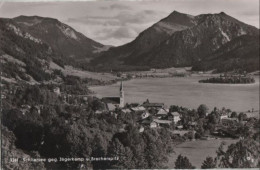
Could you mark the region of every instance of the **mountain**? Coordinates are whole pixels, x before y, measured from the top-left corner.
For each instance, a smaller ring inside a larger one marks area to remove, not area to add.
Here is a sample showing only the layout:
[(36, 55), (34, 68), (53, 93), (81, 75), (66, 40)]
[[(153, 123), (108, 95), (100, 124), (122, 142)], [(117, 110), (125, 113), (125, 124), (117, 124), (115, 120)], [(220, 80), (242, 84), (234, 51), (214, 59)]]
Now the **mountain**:
[(118, 47), (115, 47), (111, 48), (102, 55), (96, 60), (92, 61), (93, 64), (99, 64), (105, 62), (113, 63), (114, 65), (123, 64), (125, 64), (123, 60), (129, 58), (133, 58), (150, 51), (153, 47), (158, 46), (159, 44), (167, 39), (173, 34), (178, 31), (184, 30), (193, 26), (197, 23), (194, 19), (194, 16), (189, 15), (181, 13), (175, 11), (172, 13), (167, 17), (161, 20), (142, 32), (136, 39), (129, 43)]
[[(120, 47), (112, 48), (99, 57), (94, 60), (93, 64), (108, 63), (112, 69), (116, 63), (127, 66), (146, 66), (156, 68), (176, 67), (187, 66), (193, 66), (194, 64), (204, 60), (211, 55), (222, 46), (236, 38), (244, 35), (253, 36), (259, 36), (259, 29), (241, 22), (223, 12), (216, 14), (204, 14), (196, 16), (191, 16), (186, 14), (182, 14), (175, 11), (169, 16), (155, 24), (151, 27), (140, 34), (135, 40), (130, 43)], [(156, 31), (149, 35), (150, 30), (158, 30), (157, 27), (162, 25), (162, 23), (167, 22), (171, 31), (162, 29), (166, 27), (160, 27), (163, 31)], [(153, 42), (148, 50), (142, 50), (147, 49), (146, 44), (147, 44), (142, 37), (146, 37)], [(139, 47), (133, 49), (129, 48), (129, 44)], [(182, 25), (182, 27), (176, 27), (176, 25)], [(161, 36), (164, 38), (157, 38)], [(129, 52), (127, 54), (123, 51)], [(125, 49), (124, 51), (119, 49)], [(254, 59), (258, 61), (258, 58)]]
[(56, 19), (33, 16), (30, 17), (26, 16), (22, 16), (11, 19), (0, 18), (0, 53), (1, 65), (1, 69), (7, 77), (26, 80), (33, 79), (37, 81), (42, 81), (52, 79), (52, 72), (50, 72), (49, 67), (51, 61), (63, 67), (65, 65), (70, 65), (76, 67), (83, 67), (91, 59), (99, 55), (102, 50), (107, 50), (105, 46), (86, 37), (82, 34), (76, 31), (67, 25), (62, 23)]
[(56, 19), (36, 16), (20, 16), (12, 19), (20, 29), (28, 33), (46, 43), (51, 46), (52, 49), (66, 57), (69, 57), (77, 59), (82, 59), (91, 58), (96, 55), (95, 51), (105, 46), (101, 44), (84, 36), (84, 35), (76, 31), (72, 28), (66, 24), (62, 23)]
[(259, 70), (259, 49), (260, 51), (259, 42), (259, 36), (242, 35), (242, 36), (236, 38), (227, 43), (217, 50), (212, 54), (203, 60), (198, 62), (194, 64), (193, 69), (194, 71), (203, 70), (203, 71), (216, 69), (215, 70), (215, 72), (221, 72), (232, 71), (237, 69), (246, 70), (250, 72), (257, 70)]

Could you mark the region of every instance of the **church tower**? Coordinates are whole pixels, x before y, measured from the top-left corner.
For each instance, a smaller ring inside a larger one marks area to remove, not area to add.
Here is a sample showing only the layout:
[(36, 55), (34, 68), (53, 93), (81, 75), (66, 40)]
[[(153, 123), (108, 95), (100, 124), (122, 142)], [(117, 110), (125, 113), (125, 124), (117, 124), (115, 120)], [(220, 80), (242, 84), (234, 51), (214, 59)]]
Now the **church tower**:
[(120, 89), (120, 103), (119, 107), (122, 107), (120, 108), (124, 107), (124, 97), (123, 84), (121, 80)]

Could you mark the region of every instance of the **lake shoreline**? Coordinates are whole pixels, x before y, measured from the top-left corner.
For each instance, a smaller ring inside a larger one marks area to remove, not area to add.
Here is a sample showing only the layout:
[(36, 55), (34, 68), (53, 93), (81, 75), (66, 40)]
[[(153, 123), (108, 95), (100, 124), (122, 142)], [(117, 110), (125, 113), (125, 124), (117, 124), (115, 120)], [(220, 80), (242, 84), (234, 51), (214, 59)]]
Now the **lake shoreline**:
[[(162, 102), (168, 106), (173, 105), (177, 105), (193, 109), (195, 109), (201, 104), (206, 104), (211, 110), (215, 107), (222, 108), (222, 107), (229, 108), (234, 111), (243, 112), (250, 110), (254, 107), (254, 110), (259, 110), (259, 85), (258, 77), (255, 84), (218, 84), (198, 83), (198, 80), (202, 78), (198, 76), (193, 76), (189, 77), (182, 77), (160, 78), (149, 78), (133, 79), (125, 81), (123, 83), (125, 94), (125, 103), (143, 103), (147, 98), (152, 102)], [(88, 88), (95, 93), (92, 94), (100, 97), (119, 96), (119, 83), (115, 83), (110, 85), (102, 86), (92, 86)]]

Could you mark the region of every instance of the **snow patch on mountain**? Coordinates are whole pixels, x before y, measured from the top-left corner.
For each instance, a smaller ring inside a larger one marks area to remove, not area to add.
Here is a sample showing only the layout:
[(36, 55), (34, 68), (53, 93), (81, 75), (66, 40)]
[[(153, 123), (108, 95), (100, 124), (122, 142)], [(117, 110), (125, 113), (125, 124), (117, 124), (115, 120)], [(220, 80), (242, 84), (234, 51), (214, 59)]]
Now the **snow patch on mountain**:
[(224, 36), (227, 41), (230, 41), (230, 39), (228, 35), (221, 29), (219, 27), (219, 31), (220, 30), (222, 35)]

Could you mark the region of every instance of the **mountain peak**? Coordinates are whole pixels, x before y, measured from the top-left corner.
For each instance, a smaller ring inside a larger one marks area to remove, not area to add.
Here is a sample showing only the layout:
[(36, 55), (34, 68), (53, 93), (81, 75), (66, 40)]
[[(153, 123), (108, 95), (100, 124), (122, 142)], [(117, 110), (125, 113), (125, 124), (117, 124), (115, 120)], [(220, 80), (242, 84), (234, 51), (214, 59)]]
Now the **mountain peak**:
[(194, 25), (194, 20), (193, 22), (194, 16), (187, 14), (179, 12), (175, 10), (172, 13), (165, 18), (160, 21), (163, 21), (161, 22), (172, 23), (180, 25), (187, 26), (189, 27)]
[(182, 14), (182, 13), (175, 10), (170, 14)]
[(194, 16), (184, 13), (182, 13), (178, 11), (174, 10), (168, 17), (173, 16), (187, 16), (192, 17)]
[(218, 13), (221, 15), (228, 15), (226, 13), (222, 11), (223, 12)]

